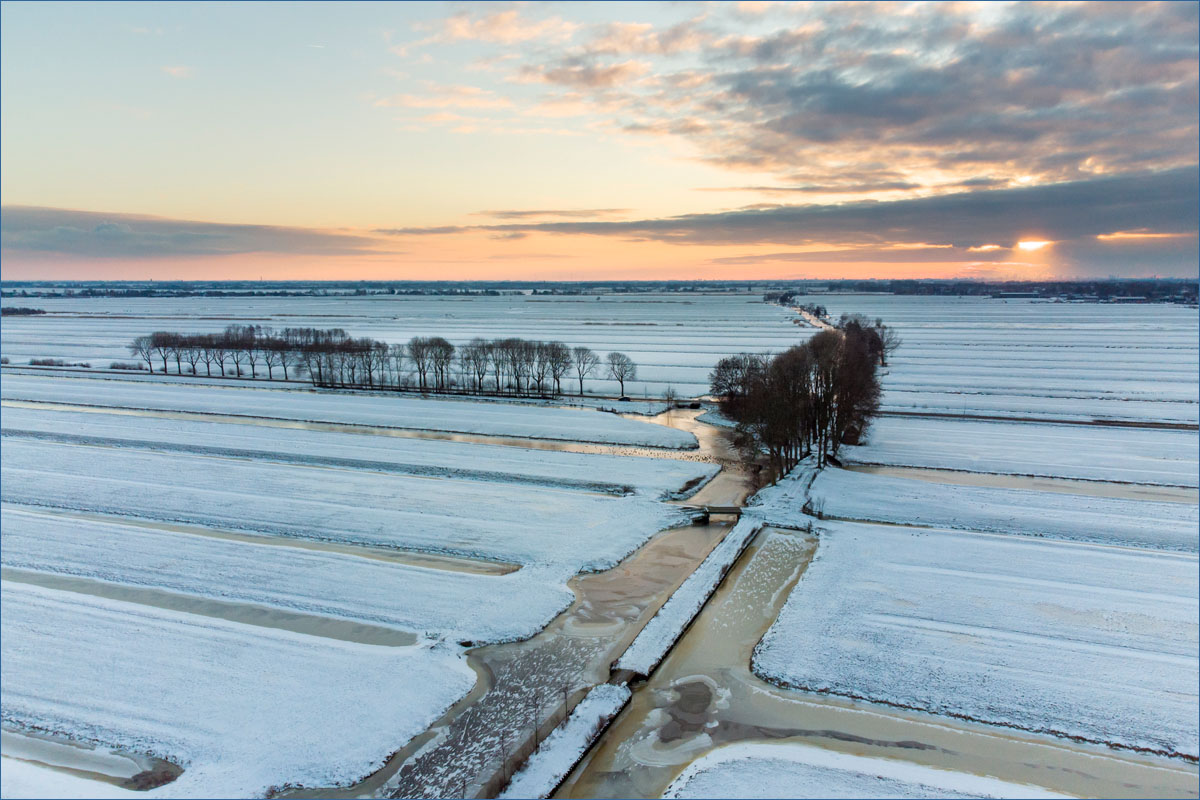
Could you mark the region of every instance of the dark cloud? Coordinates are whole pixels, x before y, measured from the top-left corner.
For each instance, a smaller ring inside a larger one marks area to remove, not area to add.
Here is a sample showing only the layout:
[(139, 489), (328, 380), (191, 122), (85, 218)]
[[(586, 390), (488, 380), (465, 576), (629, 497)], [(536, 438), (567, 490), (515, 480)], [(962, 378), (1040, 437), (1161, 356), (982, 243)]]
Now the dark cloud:
[(758, 210), (745, 210), (636, 221), (559, 222), (525, 226), (524, 230), (625, 236), (683, 243), (777, 243), (888, 244), (896, 242), (948, 243), (964, 247), (990, 242), (1009, 244), (1023, 238), (1073, 239), (1142, 228), (1149, 232), (1191, 233), (1197, 231), (1199, 181), (1196, 166), (1162, 172), (1029, 187), (960, 193), (885, 202), (873, 201), (826, 205), (782, 206)]
[[(712, 262), (736, 266), (751, 260), (924, 262), (941, 261), (997, 261), (1014, 257), (1009, 249), (1023, 239), (1041, 239), (1055, 241), (1054, 251), (1060, 265), (1095, 274), (1113, 272), (1195, 274), (1198, 257), (1196, 232), (1200, 215), (1200, 169), (1188, 167), (1168, 171), (1028, 187), (972, 191), (890, 201), (868, 201), (821, 205), (774, 205), (723, 212), (644, 220), (527, 222), (454, 228), (450, 231), (475, 230), (493, 233), (539, 233), (611, 236), (634, 240), (703, 245), (818, 244), (847, 248), (740, 257)], [(1095, 237), (1120, 231), (1184, 235), (1164, 238), (1099, 242)], [(970, 251), (984, 244), (998, 244), (1004, 251)], [(400, 229), (412, 233), (448, 232), (442, 228)]]
[[(723, 167), (776, 172), (781, 177), (803, 167), (817, 185), (838, 183), (841, 170), (867, 171), (859, 161), (873, 161), (881, 174), (860, 178), (863, 185), (891, 181), (948, 187), (986, 171), (999, 186), (1030, 174), (1040, 182), (1058, 182), (1105, 174), (1162, 170), (1197, 163), (1198, 3), (938, 4), (897, 6), (825, 3), (771, 13), (778, 30), (747, 35), (745, 19), (718, 6), (702, 21), (656, 30), (646, 25), (619, 24), (599, 27), (583, 45), (540, 51), (519, 68), (518, 76), (590, 92), (614, 129), (633, 133), (680, 136), (697, 144), (702, 159)], [(694, 53), (697, 61), (684, 71), (657, 70), (655, 77), (633, 82), (609, 79), (628, 58)], [(687, 43), (670, 51), (663, 42)], [(932, 179), (936, 170), (954, 173)]]
[(7, 205), (0, 214), (0, 246), (7, 252), (41, 253), (104, 258), (148, 258), (182, 256), (216, 256), (252, 253), (351, 255), (365, 253), (375, 240), (355, 235), (300, 228), (197, 222), (131, 215)]

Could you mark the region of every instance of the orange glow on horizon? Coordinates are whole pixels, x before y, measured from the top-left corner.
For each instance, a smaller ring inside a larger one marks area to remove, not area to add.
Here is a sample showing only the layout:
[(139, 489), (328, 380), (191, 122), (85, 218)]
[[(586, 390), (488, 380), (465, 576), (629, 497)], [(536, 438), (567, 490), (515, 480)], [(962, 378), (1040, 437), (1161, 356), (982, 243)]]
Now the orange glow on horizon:
[(1166, 239), (1195, 237), (1196, 233), (1184, 233), (1152, 232), (1141, 230), (1133, 230), (1131, 231), (1120, 231), (1104, 234), (1100, 234), (1095, 237), (1097, 240), (1104, 241), (1140, 240), (1155, 239)]

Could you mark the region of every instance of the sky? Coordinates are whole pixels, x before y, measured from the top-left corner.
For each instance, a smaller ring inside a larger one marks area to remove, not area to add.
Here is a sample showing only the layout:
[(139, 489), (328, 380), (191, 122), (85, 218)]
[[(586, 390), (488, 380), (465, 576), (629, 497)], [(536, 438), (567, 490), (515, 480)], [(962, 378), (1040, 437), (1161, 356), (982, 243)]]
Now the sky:
[(1198, 275), (1198, 3), (166, 3), (7, 2), (0, 6), (0, 276), (6, 279), (650, 280), (956, 277), (1011, 280)]

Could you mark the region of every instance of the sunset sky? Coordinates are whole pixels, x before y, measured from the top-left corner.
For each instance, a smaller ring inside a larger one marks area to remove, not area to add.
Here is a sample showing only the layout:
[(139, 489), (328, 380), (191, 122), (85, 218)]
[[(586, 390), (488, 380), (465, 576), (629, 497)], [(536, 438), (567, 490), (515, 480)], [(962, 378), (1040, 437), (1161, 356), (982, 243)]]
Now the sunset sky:
[(1197, 276), (1198, 4), (790, 3), (4, 3), (0, 12), (0, 187), (4, 279), (753, 279), (760, 278)]

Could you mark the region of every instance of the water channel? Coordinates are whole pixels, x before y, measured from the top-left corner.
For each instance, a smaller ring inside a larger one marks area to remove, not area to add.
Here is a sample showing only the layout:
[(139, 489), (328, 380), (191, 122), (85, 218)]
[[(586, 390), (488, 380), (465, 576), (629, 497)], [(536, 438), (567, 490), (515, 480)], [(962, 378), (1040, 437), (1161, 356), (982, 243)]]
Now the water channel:
[(985, 775), (1080, 796), (1197, 797), (1197, 766), (1094, 746), (864, 703), (783, 689), (760, 679), (750, 669), (753, 651), (810, 561), (818, 542), (808, 534), (767, 528), (760, 532), (679, 643), (556, 793), (557, 798), (658, 798), (687, 765), (719, 745), (734, 742), (792, 742), (858, 755), (898, 759), (928, 766)]
[[(859, 755), (892, 758), (1040, 786), (1082, 796), (1197, 797), (1197, 766), (891, 708), (782, 689), (756, 677), (750, 667), (754, 649), (808, 565), (819, 543), (813, 535), (767, 528), (758, 534), (688, 631), (559, 790), (557, 797), (658, 797), (690, 762), (722, 744), (738, 741), (796, 742)], [(292, 791), (290, 797), (493, 797), (532, 749), (594, 685), (610, 680), (610, 666), (657, 610), (731, 528), (727, 523), (662, 531), (612, 569), (571, 579), (575, 602), (541, 632), (526, 641), (480, 646), (463, 641), (468, 662), (478, 677), (475, 687), (427, 730), (392, 755), (383, 768), (354, 786)], [(203, 414), (63, 406), (67, 409), (431, 439), (442, 439), (543, 449), (711, 461), (724, 469), (683, 504), (738, 506), (756, 489), (756, 469), (742, 466), (729, 431), (697, 421), (698, 411), (673, 409), (648, 420), (694, 433), (700, 445), (697, 451), (675, 451)], [(248, 536), (121, 519), (122, 524), (142, 524), (201, 535)], [(324, 544), (252, 536), (267, 543), (326, 549)], [(353, 554), (409, 562), (410, 554), (370, 553), (353, 546)], [(490, 569), (449, 559), (442, 569)], [(88, 771), (78, 760), (66, 769)]]

